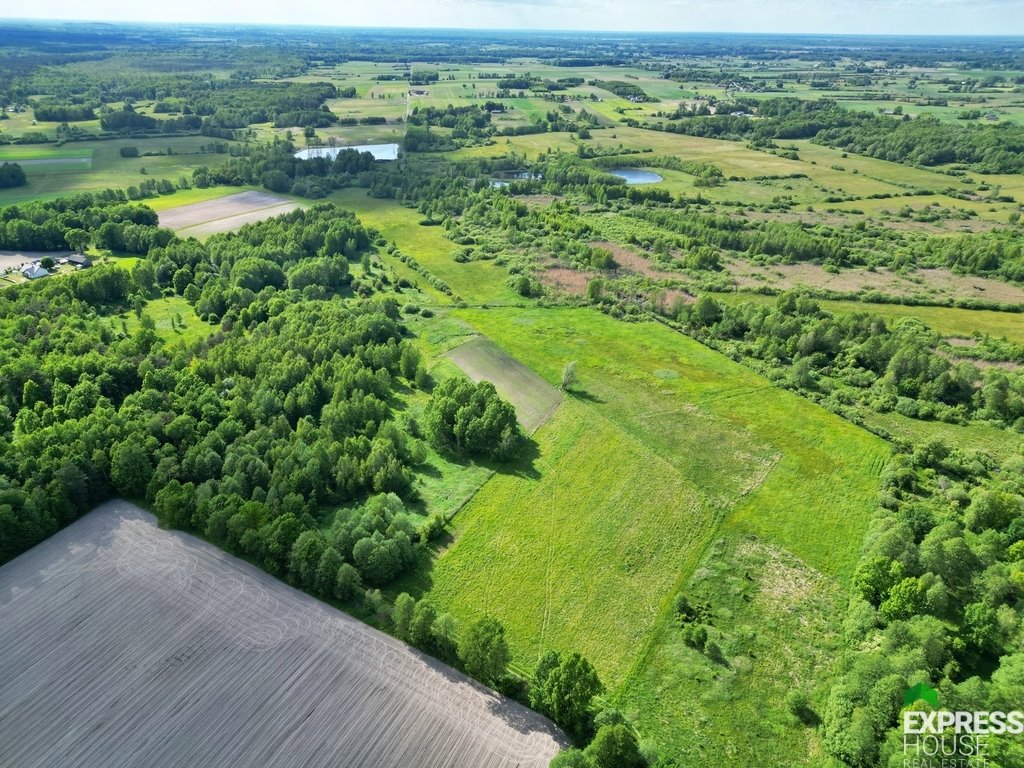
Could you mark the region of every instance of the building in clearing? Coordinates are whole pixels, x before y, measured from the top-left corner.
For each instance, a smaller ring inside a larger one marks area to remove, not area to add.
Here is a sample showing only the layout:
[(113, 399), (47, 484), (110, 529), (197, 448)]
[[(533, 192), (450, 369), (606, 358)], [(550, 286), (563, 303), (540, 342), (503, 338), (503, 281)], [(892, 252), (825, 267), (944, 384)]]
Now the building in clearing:
[(47, 276), (51, 273), (47, 269), (43, 267), (37, 262), (33, 262), (23, 266), (20, 271), (26, 279), (32, 280)]
[(67, 263), (82, 269), (91, 267), (92, 263), (89, 258), (82, 254), (72, 254), (67, 257)]

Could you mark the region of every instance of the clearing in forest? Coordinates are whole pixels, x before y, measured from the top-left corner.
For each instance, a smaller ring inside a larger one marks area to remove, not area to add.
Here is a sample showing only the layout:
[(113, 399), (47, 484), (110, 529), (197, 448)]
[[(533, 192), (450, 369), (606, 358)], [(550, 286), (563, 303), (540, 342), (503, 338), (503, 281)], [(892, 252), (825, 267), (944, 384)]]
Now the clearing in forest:
[(200, 237), (237, 229), (245, 224), (263, 220), (286, 213), (299, 207), (298, 203), (269, 193), (254, 191), (247, 191), (220, 198), (166, 209), (159, 213), (160, 226), (177, 230), (184, 236)]

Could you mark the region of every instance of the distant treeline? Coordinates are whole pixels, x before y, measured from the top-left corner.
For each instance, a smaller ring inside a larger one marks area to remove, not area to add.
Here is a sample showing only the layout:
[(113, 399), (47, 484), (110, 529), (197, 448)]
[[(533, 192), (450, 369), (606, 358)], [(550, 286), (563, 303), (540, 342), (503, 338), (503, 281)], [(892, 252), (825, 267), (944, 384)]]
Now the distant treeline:
[(924, 116), (913, 119), (847, 110), (831, 100), (809, 101), (786, 97), (759, 102), (753, 99), (738, 99), (736, 105), (757, 112), (757, 117), (730, 114), (698, 115), (682, 112), (672, 115), (678, 120), (649, 126), (664, 131), (704, 137), (752, 141), (755, 145), (768, 146), (775, 140), (811, 139), (819, 143), (896, 162), (927, 166), (957, 164), (985, 173), (1024, 173), (1024, 127), (1008, 123), (981, 126), (941, 122), (936, 118)]
[[(159, 133), (198, 132), (230, 138), (226, 132), (261, 123), (272, 123), (277, 127), (327, 127), (339, 120), (326, 106), (326, 99), (355, 96), (354, 87), (340, 92), (330, 83), (261, 82), (253, 83), (241, 79), (209, 80), (190, 77), (167, 78), (155, 88), (150, 80), (143, 78), (133, 86), (130, 78), (112, 90), (102, 89), (102, 101), (96, 97), (94, 89), (67, 95), (65, 102), (49, 99), (34, 104), (35, 118), (40, 121), (70, 122), (100, 119), (101, 129), (106, 132)], [(135, 103), (145, 98), (156, 98), (152, 116), (136, 110)], [(102, 107), (103, 102), (124, 102), (119, 108)]]
[(373, 154), (352, 149), (341, 150), (335, 157), (316, 157), (304, 160), (294, 157), (294, 146), (289, 142), (277, 142), (271, 145), (257, 145), (250, 147), (221, 166), (197, 168), (193, 173), (193, 183), (201, 188), (217, 184), (233, 185), (256, 184), (275, 192), (285, 192), (317, 200), (327, 195), (330, 191), (352, 185), (375, 165)]

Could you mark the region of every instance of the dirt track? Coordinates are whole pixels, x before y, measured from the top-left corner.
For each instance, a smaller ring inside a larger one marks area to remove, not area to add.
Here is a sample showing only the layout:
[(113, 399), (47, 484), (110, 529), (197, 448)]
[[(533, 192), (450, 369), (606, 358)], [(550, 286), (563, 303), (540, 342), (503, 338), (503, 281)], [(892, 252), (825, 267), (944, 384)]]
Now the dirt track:
[(547, 720), (480, 687), (452, 669), (287, 586), (259, 570), (189, 535), (157, 529), (152, 516), (129, 503), (112, 501), (0, 569), (0, 766), (102, 768), (145, 766), (149, 768), (358, 766), (368, 768), (501, 768), (546, 766), (563, 738)]

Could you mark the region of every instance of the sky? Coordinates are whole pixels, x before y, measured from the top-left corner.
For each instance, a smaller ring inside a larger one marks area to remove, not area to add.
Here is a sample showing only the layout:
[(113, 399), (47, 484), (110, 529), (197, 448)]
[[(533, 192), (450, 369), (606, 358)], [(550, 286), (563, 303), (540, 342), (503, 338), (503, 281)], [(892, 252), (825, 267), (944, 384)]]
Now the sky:
[(859, 34), (975, 34), (1024, 35), (1024, 0), (375, 0), (371, 2), (306, 0), (176, 0), (172, 2), (139, 2), (135, 0), (48, 0), (38, 5), (24, 3), (0, 12), (0, 16), (70, 20), (302, 24), (341, 26), (600, 30), (607, 31), (842, 33)]

